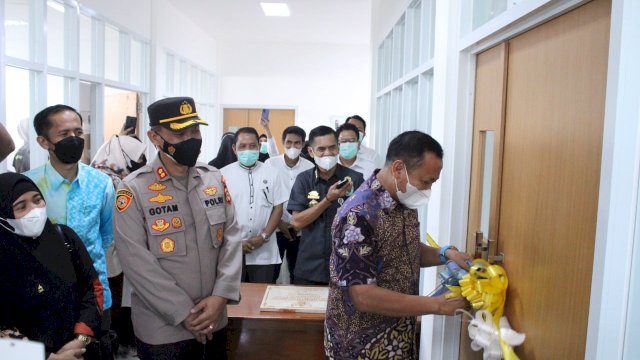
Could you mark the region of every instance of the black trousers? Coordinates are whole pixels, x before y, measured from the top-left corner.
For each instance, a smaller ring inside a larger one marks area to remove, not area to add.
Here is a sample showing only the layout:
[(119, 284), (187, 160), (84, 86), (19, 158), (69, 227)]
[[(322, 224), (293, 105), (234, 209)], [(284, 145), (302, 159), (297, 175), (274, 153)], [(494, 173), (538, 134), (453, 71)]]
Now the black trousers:
[[(289, 271), (290, 277), (289, 282), (293, 284), (294, 280), (294, 271), (296, 263), (298, 251), (300, 243), (300, 236), (297, 236), (291, 241), (284, 236), (282, 232), (276, 232), (278, 246), (280, 257), (283, 258), (286, 252), (287, 267)], [(274, 273), (273, 284), (279, 278), (282, 264), (276, 264)], [(289, 232), (295, 232), (292, 228)]]
[(200, 343), (194, 339), (182, 341), (174, 343), (155, 345), (147, 344), (136, 338), (137, 344), (137, 356), (142, 360), (227, 360), (227, 352), (226, 348), (227, 340), (226, 327), (212, 334), (214, 338), (205, 344)]

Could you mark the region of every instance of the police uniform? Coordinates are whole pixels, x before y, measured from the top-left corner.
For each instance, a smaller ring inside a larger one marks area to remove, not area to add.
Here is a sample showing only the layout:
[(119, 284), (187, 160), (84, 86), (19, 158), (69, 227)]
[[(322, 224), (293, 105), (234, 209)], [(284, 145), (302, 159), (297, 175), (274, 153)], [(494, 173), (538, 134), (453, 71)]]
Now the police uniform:
[[(133, 287), (132, 300), (132, 318), (136, 337), (144, 343), (154, 345), (169, 344), (195, 338), (191, 332), (184, 327), (182, 323), (197, 303), (208, 296), (215, 295), (226, 298), (230, 303), (238, 302), (242, 261), (240, 231), (228, 191), (218, 170), (201, 162), (188, 169), (187, 181), (171, 176), (157, 154), (148, 164), (125, 178), (116, 195), (115, 228), (115, 243), (125, 273)], [(195, 105), (190, 98), (163, 99), (163, 107), (154, 114), (149, 107), (150, 125), (162, 125), (174, 130), (180, 130), (195, 124), (205, 124), (195, 112)], [(228, 322), (225, 309), (215, 331), (224, 328)]]

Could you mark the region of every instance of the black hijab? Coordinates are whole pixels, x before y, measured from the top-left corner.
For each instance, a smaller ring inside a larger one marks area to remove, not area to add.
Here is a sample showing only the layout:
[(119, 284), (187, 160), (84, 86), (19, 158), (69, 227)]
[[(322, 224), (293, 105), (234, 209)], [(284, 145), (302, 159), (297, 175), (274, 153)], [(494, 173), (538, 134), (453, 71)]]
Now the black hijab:
[(229, 132), (224, 134), (222, 138), (220, 147), (216, 157), (208, 163), (209, 165), (221, 169), (226, 166), (237, 161), (237, 157), (233, 150), (232, 146), (235, 142), (235, 133)]
[[(0, 218), (7, 219), (14, 219), (13, 204), (18, 198), (27, 192), (32, 191), (37, 191), (42, 197), (42, 193), (31, 179), (24, 175), (16, 173), (4, 173), (0, 175)], [(8, 225), (4, 221), (3, 224)]]

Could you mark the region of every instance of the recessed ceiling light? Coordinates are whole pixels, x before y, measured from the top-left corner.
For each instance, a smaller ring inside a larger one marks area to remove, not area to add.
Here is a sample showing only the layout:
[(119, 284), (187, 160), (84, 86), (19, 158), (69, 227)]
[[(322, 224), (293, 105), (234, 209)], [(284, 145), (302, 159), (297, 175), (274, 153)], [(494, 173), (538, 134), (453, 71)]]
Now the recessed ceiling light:
[(273, 3), (261, 2), (260, 4), (262, 8), (265, 15), (268, 16), (282, 16), (286, 17), (290, 16), (290, 11), (286, 3)]

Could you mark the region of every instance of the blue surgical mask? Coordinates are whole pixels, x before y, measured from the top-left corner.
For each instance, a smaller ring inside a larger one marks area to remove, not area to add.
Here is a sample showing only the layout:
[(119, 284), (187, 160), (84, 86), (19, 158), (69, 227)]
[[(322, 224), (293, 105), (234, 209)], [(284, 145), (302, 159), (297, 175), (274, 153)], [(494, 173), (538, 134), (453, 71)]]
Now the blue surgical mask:
[(358, 143), (341, 143), (339, 148), (340, 156), (346, 160), (350, 160), (356, 157), (358, 150)]
[(260, 148), (260, 153), (265, 154), (269, 153), (268, 152), (268, 143), (266, 142), (262, 142)]
[(254, 165), (258, 159), (259, 155), (259, 151), (255, 150), (246, 150), (242, 151), (238, 151), (237, 154), (239, 162), (243, 165), (247, 167), (250, 167)]

